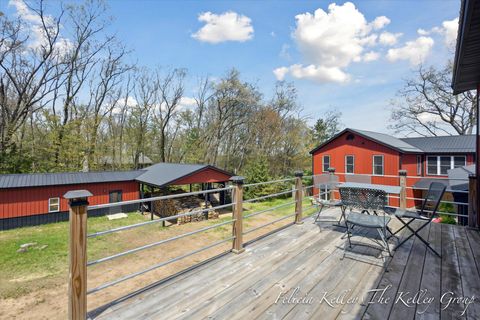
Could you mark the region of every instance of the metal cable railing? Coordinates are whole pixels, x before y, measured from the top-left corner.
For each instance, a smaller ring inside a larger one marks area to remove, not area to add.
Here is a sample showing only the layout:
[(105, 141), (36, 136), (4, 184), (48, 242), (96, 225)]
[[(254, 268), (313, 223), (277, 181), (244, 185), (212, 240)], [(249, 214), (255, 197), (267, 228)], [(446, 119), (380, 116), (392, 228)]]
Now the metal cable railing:
[(205, 194), (212, 193), (216, 193), (218, 192), (231, 190), (235, 187), (229, 186), (228, 187), (222, 188), (212, 189), (199, 191), (195, 191), (186, 193), (172, 194), (174, 195), (159, 196), (134, 200), (129, 200), (120, 202), (103, 204), (98, 205), (88, 206), (88, 210), (101, 209), (133, 204), (139, 204), (154, 201), (172, 199), (185, 197), (189, 196)]
[(160, 218), (156, 220), (153, 220), (125, 226), (115, 228), (107, 230), (97, 232), (87, 235), (88, 238), (100, 236), (108, 234), (131, 229), (161, 222), (194, 215), (218, 209), (225, 208), (233, 206), (230, 202), (229, 204), (217, 206), (214, 207), (201, 209), (171, 216)]
[(263, 185), (276, 183), (283, 182), (291, 181), (297, 179), (293, 177), (294, 178), (288, 178), (276, 180), (261, 182), (248, 184), (244, 184), (243, 186), (244, 188), (258, 186)]
[(140, 271), (135, 272), (125, 276), (118, 278), (117, 279), (103, 284), (87, 291), (87, 295), (97, 292), (125, 281), (144, 274), (164, 266), (180, 260), (190, 256), (201, 252), (232, 240), (236, 237), (233, 236), (228, 238), (215, 242), (209, 245), (195, 250), (188, 253), (168, 260), (154, 265)]
[(296, 213), (294, 213), (289, 215), (288, 215), (267, 223), (261, 225), (250, 229), (243, 232), (243, 235), (245, 235), (260, 229), (272, 224), (274, 224), (283, 220), (287, 219), (296, 215)]
[(163, 244), (176, 240), (189, 236), (193, 235), (212, 229), (225, 225), (230, 224), (237, 220), (233, 219), (227, 221), (209, 226), (193, 231), (155, 242), (119, 253), (109, 256), (95, 260), (87, 262), (87, 266), (90, 266), (115, 259), (120, 257), (139, 252), (143, 250), (147, 249)]
[(298, 189), (292, 189), (290, 190), (289, 190), (273, 194), (262, 196), (256, 198), (245, 200), (244, 199), (243, 203), (249, 203), (253, 202), (270, 198), (275, 197), (286, 194), (295, 192)]
[(267, 212), (275, 210), (283, 207), (290, 206), (293, 204), (294, 204), (298, 201), (293, 201), (291, 202), (290, 202), (272, 207), (249, 214), (243, 216), (244, 219), (247, 218), (261, 214)]

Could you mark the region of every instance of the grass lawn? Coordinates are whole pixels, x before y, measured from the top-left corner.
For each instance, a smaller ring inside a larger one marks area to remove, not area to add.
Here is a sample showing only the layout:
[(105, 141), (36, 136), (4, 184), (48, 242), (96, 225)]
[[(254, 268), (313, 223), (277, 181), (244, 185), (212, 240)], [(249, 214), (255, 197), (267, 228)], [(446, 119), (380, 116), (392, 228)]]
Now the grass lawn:
[[(39, 226), (19, 228), (0, 232), (0, 295), (0, 299), (12, 298), (17, 299), (33, 291), (45, 289), (49, 292), (59, 287), (66, 284), (68, 272), (68, 235), (69, 225), (67, 221)], [(88, 260), (100, 258), (145, 244), (167, 238), (231, 219), (231, 213), (221, 214), (220, 219), (215, 219), (178, 225), (163, 227), (158, 223), (94, 238), (88, 239)], [(88, 233), (100, 231), (150, 220), (150, 216), (143, 216), (136, 212), (128, 214), (128, 218), (110, 221), (105, 217), (93, 217), (88, 219)], [(170, 250), (169, 255), (180, 255), (173, 246), (177, 242), (203, 243), (216, 241), (231, 236), (231, 226), (227, 224), (200, 234), (171, 242), (173, 247), (165, 248), (162, 244), (158, 250)], [(244, 231), (269, 222), (294, 212), (294, 204), (277, 209), (244, 220)], [(276, 199), (254, 203), (244, 204), (244, 215), (292, 201), (292, 197), (287, 199)], [(112, 261), (113, 265), (106, 267), (105, 273), (113, 275), (124, 267), (127, 260), (131, 263), (135, 263), (133, 256), (126, 256)], [(293, 217), (249, 234), (248, 240), (293, 221)], [(21, 245), (27, 243), (37, 243), (25, 252), (17, 252)], [(314, 213), (314, 209), (304, 210), (304, 216)], [(185, 263), (198, 262), (198, 257)], [(155, 257), (157, 262), (163, 261), (162, 257)], [(148, 249), (143, 252), (149, 255), (152, 249)], [(155, 255), (155, 248), (150, 255)], [(307, 200), (303, 204), (307, 208)]]

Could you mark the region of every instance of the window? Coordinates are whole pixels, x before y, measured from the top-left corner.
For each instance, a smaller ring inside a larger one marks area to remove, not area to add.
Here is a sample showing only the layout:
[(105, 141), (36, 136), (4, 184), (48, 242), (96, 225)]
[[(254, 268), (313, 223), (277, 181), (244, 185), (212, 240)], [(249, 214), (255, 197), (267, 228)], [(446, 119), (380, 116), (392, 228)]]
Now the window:
[(57, 196), (56, 198), (49, 198), (49, 212), (56, 212), (60, 211), (60, 200)]
[(120, 190), (116, 190), (114, 191), (110, 191), (109, 194), (109, 202), (112, 203), (121, 202), (122, 200), (122, 191)]
[(417, 155), (416, 160), (417, 158), (417, 175), (421, 176), (422, 174), (422, 157), (421, 155)]
[(345, 173), (348, 173), (353, 174), (354, 172), (354, 156), (352, 155), (349, 155), (345, 156)]
[(427, 156), (427, 175), (448, 175), (448, 170), (467, 165), (466, 164), (466, 156)]
[(373, 158), (373, 175), (383, 175), (384, 173), (384, 159), (383, 155), (374, 155)]
[(330, 156), (328, 155), (324, 155), (323, 158), (323, 172), (327, 172), (330, 167)]

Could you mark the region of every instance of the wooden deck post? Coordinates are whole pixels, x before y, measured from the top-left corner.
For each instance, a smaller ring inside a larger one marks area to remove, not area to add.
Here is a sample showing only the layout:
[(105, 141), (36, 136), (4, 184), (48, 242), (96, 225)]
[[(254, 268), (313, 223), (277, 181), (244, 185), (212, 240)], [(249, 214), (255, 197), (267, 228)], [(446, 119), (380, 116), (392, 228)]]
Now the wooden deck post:
[(469, 177), (468, 201), (468, 226), (473, 228), (477, 228), (480, 227), (480, 218), (478, 214), (478, 209), (476, 206), (477, 198), (478, 194), (476, 188), (476, 177), (474, 174), (470, 174)]
[(235, 219), (232, 225), (232, 234), (235, 238), (233, 240), (233, 245), (232, 252), (239, 254), (245, 250), (243, 247), (243, 189), (244, 177), (239, 176), (235, 176), (230, 179), (235, 187), (233, 191), (233, 219)]
[(297, 224), (301, 224), (303, 223), (302, 218), (302, 210), (303, 188), (303, 182), (302, 184), (303, 171), (296, 171), (295, 174), (295, 190), (296, 188), (295, 195), (295, 223)]
[(405, 170), (399, 170), (398, 175), (399, 173), (399, 184), (401, 188), (400, 194), (399, 199), (400, 197), (399, 203), (400, 201), (399, 205), (400, 209), (406, 209), (407, 205), (407, 191), (406, 187), (407, 187), (406, 179), (407, 175), (407, 171)]
[(328, 171), (330, 175), (329, 178), (329, 188), (328, 186), (329, 194), (329, 200), (334, 200), (335, 198), (335, 188), (333, 187), (336, 182), (335, 179), (335, 173), (336, 169), (334, 168), (328, 168)]
[(70, 227), (69, 246), (69, 272), (68, 319), (73, 320), (86, 320), (87, 302), (86, 298), (87, 286), (87, 254), (86, 250), (87, 234), (87, 215), (88, 197), (93, 195), (89, 191), (85, 190), (68, 191), (63, 197), (69, 200), (69, 223)]

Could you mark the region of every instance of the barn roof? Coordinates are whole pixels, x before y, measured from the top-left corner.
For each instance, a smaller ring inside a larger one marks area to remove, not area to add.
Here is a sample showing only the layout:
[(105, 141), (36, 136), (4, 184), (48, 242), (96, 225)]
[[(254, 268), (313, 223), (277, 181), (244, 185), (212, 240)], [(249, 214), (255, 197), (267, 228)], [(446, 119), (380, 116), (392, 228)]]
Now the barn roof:
[(381, 144), (401, 152), (416, 152), (420, 153), (423, 151), (416, 147), (409, 144), (410, 143), (405, 142), (400, 139), (387, 134), (363, 130), (354, 129), (350, 128), (347, 128), (342, 131), (334, 136), (332, 138), (321, 144), (314, 149), (309, 152), (312, 154), (335, 139), (342, 135), (346, 132), (350, 132), (355, 133), (363, 137)]
[(387, 134), (363, 130), (347, 128), (325, 142), (321, 144), (311, 151), (309, 152), (312, 154), (335, 139), (347, 132), (353, 133), (403, 153), (475, 153), (475, 135), (449, 136), (424, 137), (406, 138), (397, 138)]
[(459, 23), (453, 73), (452, 87), (455, 94), (474, 89), (480, 82), (480, 56), (477, 51), (480, 45), (480, 0), (462, 0), (459, 18)]
[(45, 173), (23, 174), (10, 174), (0, 175), (0, 188), (11, 188), (30, 187), (45, 186), (66, 185), (111, 182), (131, 181), (144, 172), (140, 170), (135, 171), (114, 171), (92, 172), (79, 172), (57, 173)]
[(166, 163), (157, 163), (157, 164), (144, 168), (144, 173), (137, 177), (136, 180), (143, 183), (160, 187), (171, 184), (180, 179), (194, 174), (206, 169), (212, 169), (220, 172), (231, 177), (233, 174), (229, 173), (218, 168), (210, 165), (196, 164), (188, 164)]
[(154, 186), (161, 187), (171, 184), (180, 179), (199, 172), (205, 169), (213, 169), (230, 177), (234, 175), (210, 165), (194, 164), (158, 163), (140, 170), (126, 171), (79, 172), (57, 173), (12, 174), (8, 174), (0, 175), (0, 189), (13, 188), (50, 186), (83, 184), (109, 182), (136, 181)]

